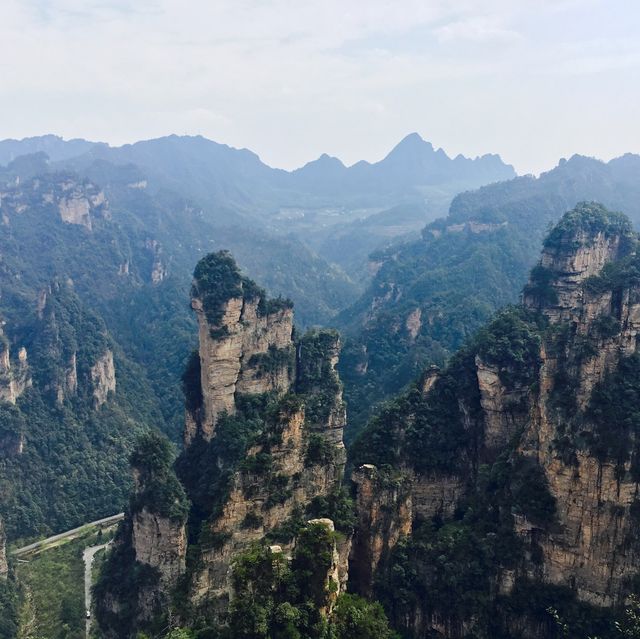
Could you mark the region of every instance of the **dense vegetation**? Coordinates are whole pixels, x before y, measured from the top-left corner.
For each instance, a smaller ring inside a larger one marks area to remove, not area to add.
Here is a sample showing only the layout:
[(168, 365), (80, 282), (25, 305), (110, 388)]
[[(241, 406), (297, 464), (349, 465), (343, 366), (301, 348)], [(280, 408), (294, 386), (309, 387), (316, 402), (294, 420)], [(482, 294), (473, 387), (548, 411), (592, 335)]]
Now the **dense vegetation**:
[(586, 417), (595, 424), (593, 431), (588, 438), (588, 445), (593, 455), (601, 461), (611, 461), (616, 464), (620, 477), (624, 476), (626, 463), (631, 462), (630, 472), (635, 482), (640, 480), (640, 451), (638, 447), (640, 440), (640, 355), (636, 353), (622, 360), (618, 368), (594, 389)]
[[(125, 463), (139, 433), (159, 428), (176, 440), (182, 425), (181, 371), (196, 337), (187, 302), (192, 255), (231, 247), (271, 291), (296, 298), (304, 323), (327, 322), (354, 297), (355, 287), (339, 269), (331, 268), (294, 238), (274, 238), (270, 231), (290, 225), (270, 187), (247, 193), (231, 175), (240, 165), (259, 181), (266, 175), (256, 158), (244, 155), (236, 168), (201, 163), (202, 140), (188, 169), (176, 139), (114, 152), (99, 148), (71, 162), (79, 173), (51, 171), (43, 157), (24, 158), (1, 172), (5, 218), (0, 246), (1, 312), (4, 323), (3, 347), (10, 349), (14, 368), (19, 347), (26, 346), (32, 386), (13, 404), (0, 405), (0, 507), (12, 538), (45, 534), (121, 509), (130, 485)], [(503, 383), (534, 393), (540, 341), (549, 337), (541, 319), (510, 308), (471, 341), (468, 337), (499, 307), (514, 300), (546, 223), (579, 199), (596, 197), (624, 211), (637, 205), (634, 166), (622, 160), (601, 166), (576, 157), (540, 179), (523, 178), (457, 197), (446, 220), (429, 225), (421, 241), (391, 247), (372, 256), (382, 265), (367, 295), (341, 317), (341, 325), (352, 330), (343, 367), (356, 428), (378, 401), (408, 384), (429, 362), (443, 364), (460, 345), (426, 401), (418, 383), (379, 414), (354, 449), (354, 459), (392, 465), (402, 460), (421, 472), (454, 472), (478, 479), (478, 487), (451, 521), (424, 522), (395, 555), (387, 584), (404, 574), (397, 592), (379, 591), (395, 620), (411, 603), (403, 589), (428, 592), (435, 609), (448, 599), (456, 616), (474, 615), (489, 622), (493, 611), (481, 595), (491, 584), (498, 551), (504, 566), (513, 565), (517, 542), (510, 535), (510, 517), (519, 513), (542, 525), (554, 522), (554, 508), (540, 468), (514, 454), (484, 467), (468, 457), (483, 434), (473, 367), (476, 357), (497, 368)], [(268, 448), (278, 439), (280, 415), (296, 407), (301, 398), (245, 398), (237, 414), (221, 418), (217, 440), (183, 456), (177, 467), (194, 500), (191, 510), (171, 467), (171, 452), (165, 440), (147, 434), (133, 456), (142, 483), (129, 508), (150, 504), (161, 514), (188, 523), (192, 541), (215, 546), (219, 539), (201, 537), (202, 522), (217, 513), (234, 471), (245, 466), (269, 486), (271, 506), (287, 498), (288, 484), (272, 467)], [(632, 358), (596, 389), (589, 411), (593, 433), (578, 437), (601, 460), (615, 460), (621, 471), (631, 459), (636, 474), (637, 364)], [(326, 408), (341, 386), (324, 361), (319, 368), (305, 367), (306, 355), (327, 350), (334, 339), (315, 332), (300, 341), (296, 388), (306, 402), (308, 427), (327, 419)], [(290, 305), (280, 298), (267, 307), (265, 295), (219, 253), (212, 271), (206, 261), (194, 279), (210, 320), (219, 320), (221, 304), (241, 288), (247, 297), (260, 297), (262, 314)], [(284, 636), (316, 636), (320, 593), (295, 594), (295, 575), (292, 588), (277, 604), (283, 616), (271, 615), (274, 601), (259, 602), (252, 633), (264, 618)], [(333, 632), (339, 637), (386, 636), (386, 622), (378, 606), (345, 595), (337, 601)], [(130, 548), (120, 544), (110, 560), (111, 580), (101, 592), (116, 590), (133, 610), (139, 585), (157, 583), (158, 575), (134, 562)], [(280, 533), (285, 540), (304, 533), (304, 518), (330, 515), (345, 532), (353, 525), (352, 503), (341, 490), (298, 512)], [(118, 387), (101, 406), (95, 400), (91, 368), (107, 349), (113, 353)], [(90, 225), (63, 223), (59, 207), (68, 191), (91, 200)], [(415, 191), (415, 173), (406, 170), (406, 147), (371, 172), (394, 166), (398, 192)], [(640, 272), (633, 257), (586, 284), (593, 291)], [(306, 443), (306, 460), (309, 465), (330, 463), (331, 450), (313, 432)], [(197, 363), (192, 357), (183, 380), (191, 408), (201, 404)], [(313, 578), (313, 561), (325, 555), (316, 548), (305, 557), (302, 551), (291, 571)], [(253, 363), (265, 374), (293, 354), (275, 351)], [(388, 211), (377, 220), (383, 226), (405, 212), (411, 225), (424, 208)], [(557, 376), (556, 395), (570, 396), (569, 366)], [(601, 338), (615, 334), (619, 324), (604, 317), (597, 327)], [(300, 184), (317, 179), (318, 164), (295, 176)], [(16, 593), (8, 585), (0, 596), (10, 610)], [(333, 235), (325, 233), (314, 241), (328, 253)], [(250, 210), (255, 201), (268, 202), (263, 218)], [(627, 232), (624, 220), (611, 216), (610, 227)], [(544, 292), (548, 275), (541, 270), (534, 282)], [(109, 204), (104, 204), (92, 181), (105, 187)], [(587, 232), (600, 222), (596, 215), (584, 218)], [(262, 453), (245, 458), (250, 445), (260, 443)], [(340, 246), (330, 250), (348, 253), (349, 235)], [(450, 170), (440, 167), (433, 184)], [(311, 219), (303, 213), (297, 230)], [(2, 617), (9, 628), (14, 613)]]
[[(19, 398), (15, 407), (5, 403), (0, 409), (1, 416), (0, 437), (5, 447), (0, 463), (0, 484), (4, 499), (1, 507), (10, 537), (44, 534), (52, 531), (68, 529), (87, 521), (118, 512), (124, 504), (130, 487), (127, 460), (136, 433), (162, 422), (161, 413), (151, 399), (153, 394), (139, 368), (128, 359), (110, 337), (102, 321), (82, 304), (76, 294), (67, 285), (54, 283), (40, 317), (34, 313), (21, 320), (18, 344), (26, 346), (33, 385)], [(95, 404), (90, 368), (106, 350), (113, 350), (116, 371), (117, 391), (101, 407)], [(77, 390), (67, 381), (74, 370), (77, 374)], [(22, 438), (24, 442), (22, 453), (15, 443)]]
[[(392, 622), (411, 636), (420, 636), (421, 626), (413, 627), (414, 620), (430, 616), (455, 636), (517, 638), (533, 627), (542, 637), (619, 637), (632, 619), (632, 610), (624, 622), (613, 622), (626, 613), (615, 608), (603, 608), (580, 601), (575, 588), (546, 584), (538, 572), (544, 557), (538, 534), (553, 534), (560, 530), (556, 500), (550, 491), (545, 470), (527, 451), (527, 440), (520, 435), (545, 397), (548, 423), (557, 430), (552, 453), (578, 473), (578, 453), (587, 452), (601, 463), (615, 464), (617, 482), (637, 482), (639, 475), (637, 443), (640, 436), (640, 360), (636, 354), (621, 358), (617, 366), (595, 385), (585, 408), (580, 407), (576, 398), (582, 367), (608, 345), (616, 352), (621, 329), (622, 299), (637, 304), (637, 238), (631, 233), (627, 219), (591, 203), (567, 214), (545, 242), (546, 247), (570, 251), (578, 248), (598, 233), (621, 235), (621, 258), (582, 284), (587, 301), (600, 301), (600, 316), (585, 316), (581, 331), (571, 322), (552, 323), (539, 313), (512, 306), (502, 310), (455, 354), (442, 372), (430, 371), (398, 398), (384, 407), (351, 447), (354, 464), (375, 463), (380, 469), (380, 477), (401, 479), (401, 473), (413, 470), (427, 478), (456, 479), (464, 486), (464, 497), (456, 499), (455, 508), (436, 513), (431, 519), (414, 519), (412, 534), (398, 542), (376, 577), (375, 590)], [(481, 406), (479, 370), (489, 364), (502, 383), (503, 410), (516, 427), (496, 452), (484, 439), (485, 417), (492, 409)], [(552, 366), (551, 383), (541, 396), (539, 372), (543, 352)], [(533, 286), (550, 286), (558, 273), (533, 269)], [(506, 570), (517, 576), (509, 595), (496, 590)], [(530, 522), (535, 532), (524, 536), (516, 533), (516, 518)], [(632, 577), (624, 586), (626, 594), (633, 593), (638, 586)], [(628, 552), (636, 552), (637, 544), (629, 536), (624, 543)], [(634, 501), (628, 512), (635, 523), (639, 509)], [(428, 394), (423, 389), (427, 377), (431, 384)], [(551, 299), (545, 290), (537, 299)], [(611, 508), (625, 512), (621, 503)]]
[(83, 548), (105, 543), (109, 537), (101, 531), (88, 531), (78, 537), (30, 556), (28, 562), (17, 564), (16, 569), (24, 594), (21, 608), (22, 632), (30, 632), (29, 636), (57, 639), (81, 639), (85, 637), (84, 567)]
[(545, 248), (563, 248), (570, 249), (574, 247), (565, 245), (567, 238), (577, 238), (577, 242), (585, 238), (589, 241), (601, 234), (605, 237), (618, 236), (628, 239), (632, 236), (632, 227), (629, 219), (625, 214), (608, 211), (602, 204), (594, 202), (581, 202), (572, 210), (565, 214), (546, 237), (543, 244)]
[(497, 314), (494, 320), (454, 355), (444, 370), (438, 374), (432, 390), (425, 398), (421, 379), (410, 386), (408, 390), (383, 408), (373, 419), (353, 445), (351, 451), (354, 464), (371, 463), (381, 466), (398, 466), (407, 461), (419, 472), (440, 471), (454, 474), (467, 466), (466, 451), (477, 448), (483, 432), (483, 425), (476, 369), (476, 356), (495, 366), (508, 387), (518, 385), (524, 389), (533, 384), (536, 377), (544, 321), (518, 307), (510, 307)]
[(135, 512), (145, 508), (171, 520), (179, 522), (186, 521), (189, 509), (189, 503), (183, 488), (178, 479), (173, 469), (174, 453), (170, 443), (166, 438), (155, 432), (150, 432), (139, 436), (129, 461), (136, 474), (136, 489), (133, 493), (130, 505), (130, 511)]
[[(615, 210), (623, 211), (634, 220), (640, 220), (639, 198), (640, 164), (631, 155), (606, 163), (575, 156), (539, 178), (522, 177), (458, 195), (452, 202), (448, 216), (425, 226), (422, 239), (374, 252), (370, 258), (378, 269), (367, 291), (336, 320), (348, 337), (340, 364), (340, 372), (350, 413), (349, 440), (353, 439), (383, 400), (399, 391), (430, 364), (442, 364), (498, 309), (517, 300), (530, 268), (534, 265), (548, 226), (581, 201), (596, 200)], [(629, 223), (610, 213), (611, 219), (606, 222), (612, 231), (622, 225), (626, 234)], [(547, 241), (552, 242), (563, 229), (558, 229)], [(544, 288), (544, 273), (540, 270), (538, 280)], [(564, 224), (571, 224), (579, 212), (572, 218), (565, 218)], [(585, 231), (591, 227), (585, 215)], [(600, 215), (594, 206), (594, 221)]]
[(21, 596), (20, 588), (13, 574), (12, 574), (5, 579), (0, 577), (0, 639), (13, 639), (17, 637), (19, 626), (19, 612)]
[(327, 617), (321, 611), (328, 608), (335, 595), (338, 585), (327, 576), (331, 567), (335, 534), (320, 523), (304, 527), (299, 533), (291, 562), (280, 552), (272, 552), (267, 546), (256, 546), (236, 559), (233, 571), (234, 589), (235, 595), (231, 606), (229, 627), (221, 632), (220, 636), (229, 639), (393, 639), (394, 635), (379, 604), (373, 604), (355, 596), (343, 594), (338, 597), (333, 613)]
[[(137, 188), (146, 178), (136, 167), (117, 167), (102, 161), (81, 168), (90, 179), (68, 171), (54, 172), (43, 157), (23, 158), (0, 172), (5, 223), (0, 245), (1, 315), (4, 322), (2, 342), (9, 347), (15, 368), (19, 347), (26, 346), (33, 387), (19, 399), (17, 407), (1, 406), (0, 445), (4, 453), (0, 461), (1, 513), (5, 515), (10, 538), (38, 535), (63, 529), (121, 510), (130, 486), (126, 462), (137, 432), (156, 427), (178, 441), (184, 417), (180, 379), (186, 355), (193, 348), (197, 334), (188, 299), (193, 255), (219, 244), (238, 245), (250, 268), (267, 275), (268, 284), (283, 292), (290, 288), (298, 301), (308, 295), (309, 305), (302, 301), (299, 315), (311, 322), (327, 317), (352, 296), (347, 278), (335, 271), (332, 282), (323, 281), (326, 264), (285, 239), (269, 243), (263, 234), (225, 228), (213, 233), (211, 221), (202, 218), (202, 211), (175, 194)], [(104, 406), (94, 407), (89, 369), (107, 347), (114, 354), (117, 389)], [(69, 193), (90, 202), (86, 226), (62, 222), (59, 208)], [(78, 392), (57, 393), (66, 383), (74, 353), (77, 360)], [(90, 180), (99, 181), (106, 189), (107, 201), (102, 201), (101, 189)], [(22, 446), (22, 455), (8, 454)]]
[[(189, 510), (189, 502), (173, 468), (174, 452), (169, 440), (157, 433), (151, 432), (142, 435), (138, 438), (130, 458), (131, 465), (136, 476), (136, 485), (131, 494), (127, 518), (119, 528), (115, 538), (112, 550), (105, 561), (94, 589), (94, 599), (96, 606), (96, 616), (100, 623), (113, 629), (122, 637), (129, 637), (134, 630), (141, 603), (141, 598), (145, 593), (149, 599), (144, 603), (152, 608), (156, 618), (149, 625), (154, 632), (160, 631), (165, 625), (167, 611), (162, 606), (166, 604), (158, 591), (160, 576), (158, 570), (137, 560), (131, 541), (132, 515), (145, 509), (180, 525), (186, 521)], [(116, 597), (120, 605), (116, 615), (108, 604), (112, 597)]]

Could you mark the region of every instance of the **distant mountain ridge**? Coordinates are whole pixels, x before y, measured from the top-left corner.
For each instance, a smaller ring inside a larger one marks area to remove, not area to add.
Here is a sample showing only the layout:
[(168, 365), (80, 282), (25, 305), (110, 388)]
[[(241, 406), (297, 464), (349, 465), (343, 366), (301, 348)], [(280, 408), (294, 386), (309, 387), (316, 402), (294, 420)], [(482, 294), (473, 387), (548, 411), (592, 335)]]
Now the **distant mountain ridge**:
[(329, 188), (348, 189), (366, 189), (377, 193), (466, 180), (492, 182), (510, 179), (517, 175), (512, 166), (504, 163), (498, 155), (489, 154), (473, 159), (460, 155), (452, 159), (441, 148), (436, 150), (431, 143), (424, 140), (416, 133), (411, 133), (404, 138), (380, 161), (372, 163), (362, 160), (348, 167), (338, 159), (324, 154), (319, 158), (292, 172), (297, 181), (305, 184), (318, 191)]
[(97, 143), (78, 138), (67, 140), (52, 134), (19, 139), (5, 139), (0, 142), (0, 165), (6, 165), (21, 156), (42, 152), (46, 153), (52, 161), (58, 161), (68, 159), (84, 153), (96, 146), (102, 146), (104, 143)]
[(198, 136), (182, 136), (172, 135), (115, 147), (83, 140), (65, 140), (54, 135), (0, 141), (0, 162), (5, 164), (21, 155), (38, 152), (46, 152), (52, 161), (71, 162), (74, 167), (84, 167), (99, 159), (118, 164), (136, 164), (154, 176), (170, 183), (181, 193), (201, 198), (206, 202), (223, 200), (243, 208), (255, 203), (281, 203), (288, 200), (293, 204), (305, 204), (310, 200), (331, 203), (338, 198), (379, 205), (381, 196), (392, 197), (386, 204), (398, 204), (398, 196), (402, 200), (420, 197), (420, 187), (448, 184), (460, 184), (460, 188), (473, 188), (484, 184), (513, 178), (516, 174), (512, 166), (504, 163), (498, 155), (487, 154), (473, 159), (459, 155), (452, 159), (441, 149), (436, 149), (413, 132), (399, 142), (383, 160), (372, 163), (362, 160), (348, 167), (338, 159), (325, 154), (293, 171), (273, 168), (261, 161), (258, 155), (247, 149), (239, 149)]

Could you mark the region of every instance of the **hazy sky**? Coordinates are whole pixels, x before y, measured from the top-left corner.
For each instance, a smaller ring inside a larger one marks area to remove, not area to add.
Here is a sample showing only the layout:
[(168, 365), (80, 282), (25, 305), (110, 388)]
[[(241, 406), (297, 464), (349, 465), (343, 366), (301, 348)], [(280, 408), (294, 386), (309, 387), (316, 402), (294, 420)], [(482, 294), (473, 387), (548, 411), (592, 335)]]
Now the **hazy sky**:
[(269, 164), (291, 169), (326, 152), (350, 163), (360, 159), (378, 160), (404, 135), (414, 130), (451, 155), (498, 152), (520, 172), (537, 172), (576, 152), (608, 159), (627, 151), (640, 152), (640, 0), (0, 0), (0, 137), (20, 137), (51, 132), (118, 144), (172, 133), (199, 134), (231, 145), (253, 149)]

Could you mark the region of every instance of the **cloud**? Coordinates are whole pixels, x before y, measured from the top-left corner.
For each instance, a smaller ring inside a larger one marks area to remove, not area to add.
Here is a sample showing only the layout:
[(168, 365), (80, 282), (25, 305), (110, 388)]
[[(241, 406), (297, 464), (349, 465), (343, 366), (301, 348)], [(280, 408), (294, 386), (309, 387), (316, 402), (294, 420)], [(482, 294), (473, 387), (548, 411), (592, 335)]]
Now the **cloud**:
[[(452, 153), (478, 154), (497, 150), (526, 171), (556, 162), (557, 141), (529, 135), (521, 123), (544, 117), (549, 132), (574, 109), (574, 126), (596, 116), (590, 112), (591, 74), (606, 75), (612, 92), (625, 74), (638, 72), (640, 45), (636, 37), (640, 12), (631, 2), (624, 11), (600, 0), (408, 0), (164, 0), (3, 0), (0, 6), (0, 136), (18, 136), (47, 132), (101, 139), (117, 143), (174, 132), (199, 133), (230, 144), (252, 148), (276, 165), (295, 166), (326, 150), (348, 161), (380, 157), (405, 133), (414, 129)], [(613, 104), (600, 114), (603, 124), (597, 136), (604, 152), (625, 126), (624, 144), (635, 144), (640, 134), (634, 120), (622, 121)], [(640, 88), (630, 88), (626, 98), (638, 107)], [(559, 131), (567, 145), (577, 139)]]
[(482, 17), (475, 17), (469, 19), (459, 20), (445, 25), (436, 29), (435, 34), (440, 42), (450, 42), (469, 41), (477, 43), (509, 43), (522, 41), (523, 37), (520, 33), (515, 30), (503, 27), (497, 21)]

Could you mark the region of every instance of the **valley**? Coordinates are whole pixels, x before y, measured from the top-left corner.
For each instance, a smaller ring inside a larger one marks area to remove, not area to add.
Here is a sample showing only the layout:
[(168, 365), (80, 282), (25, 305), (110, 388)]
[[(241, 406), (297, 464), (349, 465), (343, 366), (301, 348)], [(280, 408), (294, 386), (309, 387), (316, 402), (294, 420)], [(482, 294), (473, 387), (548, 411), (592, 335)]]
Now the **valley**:
[[(0, 311), (3, 320), (0, 390), (0, 513), (9, 549), (0, 565), (0, 637), (186, 637), (203, 639), (497, 637), (616, 636), (615, 627), (632, 614), (638, 555), (634, 540), (635, 500), (637, 265), (640, 158), (629, 154), (608, 163), (577, 155), (538, 177), (519, 177), (496, 156), (452, 159), (411, 134), (378, 163), (345, 165), (325, 156), (294, 172), (271, 169), (252, 154), (199, 138), (173, 136), (119, 147), (49, 137), (0, 142), (0, 215)], [(95, 529), (121, 520), (112, 542)]]

